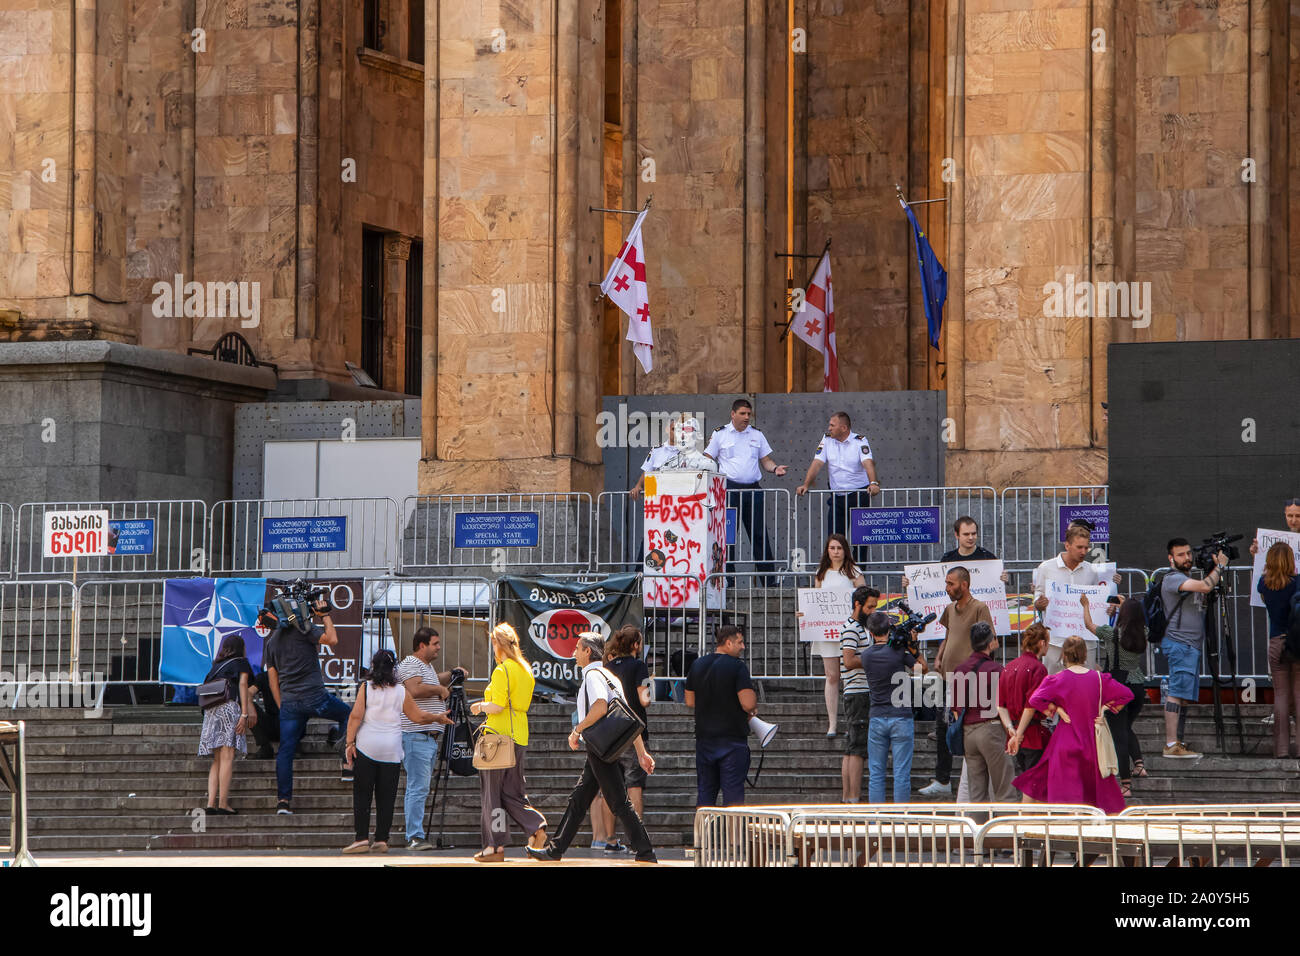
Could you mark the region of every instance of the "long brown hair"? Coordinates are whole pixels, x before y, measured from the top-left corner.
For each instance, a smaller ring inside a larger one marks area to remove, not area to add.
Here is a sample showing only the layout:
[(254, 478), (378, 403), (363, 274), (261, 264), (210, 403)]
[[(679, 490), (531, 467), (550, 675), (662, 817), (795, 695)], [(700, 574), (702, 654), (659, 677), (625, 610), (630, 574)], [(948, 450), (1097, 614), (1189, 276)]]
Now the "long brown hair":
[(1295, 560), (1291, 547), (1284, 542), (1278, 541), (1271, 546), (1266, 554), (1265, 565), (1262, 580), (1265, 588), (1272, 590), (1280, 590), (1286, 587), (1296, 573)]
[(815, 578), (816, 583), (820, 584), (832, 567), (831, 559), (829, 553), (829, 544), (833, 541), (838, 542), (843, 549), (844, 556), (840, 571), (851, 580), (857, 579), (859, 571), (853, 559), (848, 540), (843, 534), (835, 533), (828, 536)]
[(1115, 627), (1118, 634), (1118, 641), (1121, 648), (1132, 653), (1141, 653), (1146, 650), (1147, 644), (1144, 609), (1140, 600), (1128, 596), (1121, 604), (1117, 615)]
[(627, 625), (613, 633), (607, 642), (603, 660), (606, 664), (619, 658), (634, 656), (636, 645), (643, 640), (641, 631), (633, 625)]

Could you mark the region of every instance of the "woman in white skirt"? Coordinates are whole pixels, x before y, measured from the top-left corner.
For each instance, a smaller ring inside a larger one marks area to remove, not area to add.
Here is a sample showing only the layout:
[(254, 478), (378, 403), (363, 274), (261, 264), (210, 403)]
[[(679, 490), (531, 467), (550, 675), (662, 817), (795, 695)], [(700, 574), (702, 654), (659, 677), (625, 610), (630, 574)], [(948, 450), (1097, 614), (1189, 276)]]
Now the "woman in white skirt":
[[(843, 534), (834, 533), (828, 537), (814, 581), (814, 588), (832, 590), (845, 594), (847, 607), (852, 608), (851, 595), (855, 588), (865, 586), (865, 580), (853, 561), (847, 540)], [(811, 641), (812, 652), (821, 655), (825, 680), (824, 691), (828, 720), (827, 738), (836, 736), (840, 693), (840, 641), (836, 640)]]
[(212, 666), (203, 683), (226, 679), (230, 699), (204, 710), (198, 754), (202, 756), (212, 755), (213, 760), (209, 771), (206, 812), (219, 815), (232, 815), (238, 812), (229, 806), (229, 793), (235, 755), (246, 756), (246, 732), (256, 721), (256, 712), (251, 701), (254, 673), (246, 657), (243, 638), (230, 633), (223, 640)]

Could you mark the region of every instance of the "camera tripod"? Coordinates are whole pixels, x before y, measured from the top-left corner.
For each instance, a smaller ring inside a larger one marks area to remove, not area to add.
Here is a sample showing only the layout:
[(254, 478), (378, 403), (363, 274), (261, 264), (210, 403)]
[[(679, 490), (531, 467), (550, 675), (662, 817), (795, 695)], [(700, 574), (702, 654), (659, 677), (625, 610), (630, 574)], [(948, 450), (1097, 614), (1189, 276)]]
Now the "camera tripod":
[(455, 845), (444, 840), (447, 794), (447, 786), (450, 776), (450, 752), (455, 743), (456, 728), (470, 719), (463, 685), (453, 686), (447, 702), (446, 714), (454, 723), (445, 726), (439, 740), (438, 753), (433, 772), (433, 785), (425, 819), (425, 833), (430, 834), (433, 811), (438, 804), (439, 793), (443, 798), (440, 813), (438, 836), (435, 846), (439, 849), (452, 849)]
[(1222, 575), (1219, 581), (1207, 595), (1204, 617), (1206, 663), (1210, 674), (1216, 737), (1216, 744), (1221, 752), (1226, 752), (1226, 734), (1220, 690), (1222, 683), (1220, 676), (1220, 652), (1225, 649), (1229, 671), (1227, 686), (1231, 689), (1233, 697), (1233, 707), (1240, 753), (1245, 753), (1244, 730), (1240, 709), (1240, 700), (1237, 691), (1237, 671), (1236, 648), (1230, 621), (1227, 598), (1230, 594), (1227, 575)]

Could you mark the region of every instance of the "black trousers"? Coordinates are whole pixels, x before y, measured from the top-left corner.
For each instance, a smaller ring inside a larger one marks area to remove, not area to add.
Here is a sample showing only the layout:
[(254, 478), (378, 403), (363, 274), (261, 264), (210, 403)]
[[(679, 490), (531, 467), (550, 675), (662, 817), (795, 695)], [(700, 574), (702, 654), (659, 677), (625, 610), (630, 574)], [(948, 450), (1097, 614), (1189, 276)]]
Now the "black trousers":
[(608, 763), (588, 754), (581, 776), (571, 792), (558, 832), (553, 842), (553, 852), (557, 857), (567, 851), (597, 794), (603, 794), (607, 806), (623, 824), (632, 849), (638, 857), (653, 853), (653, 847), (641, 819), (637, 815), (627, 795), (620, 763)]
[(368, 839), (369, 833), (371, 803), (373, 798), (376, 806), (375, 842), (387, 842), (390, 835), (401, 764), (374, 761), (358, 750), (354, 766), (354, 820), (355, 840), (362, 841)]
[(936, 761), (935, 780), (941, 784), (951, 784), (953, 757), (948, 748), (946, 737), (948, 725), (948, 710), (946, 706), (940, 706), (935, 722), (937, 754), (936, 752)]
[[(851, 541), (850, 526), (851, 508), (871, 508), (871, 496), (865, 488), (859, 491), (833, 493), (828, 498), (826, 505), (826, 515), (827, 537), (833, 533), (841, 534)], [(863, 545), (851, 546), (852, 555), (855, 562), (864, 564), (867, 559), (867, 547)]]
[[(771, 545), (766, 531), (764, 502), (759, 483), (732, 483), (728, 482), (728, 506), (737, 509), (737, 527), (736, 532), (737, 544), (729, 550), (734, 562), (739, 540), (739, 525), (743, 525), (752, 546), (756, 574), (771, 575), (775, 570)], [(775, 579), (770, 579), (762, 583), (768, 586), (775, 586)]]
[(270, 688), (269, 677), (266, 671), (262, 671), (254, 679), (255, 686), (260, 690), (261, 703), (254, 704), (258, 714), (257, 724), (252, 728), (254, 739), (260, 748), (268, 748), (272, 741), (278, 742), (280, 737), (279, 720), (279, 709)]
[(1118, 776), (1122, 781), (1131, 778), (1131, 761), (1143, 759), (1139, 742), (1133, 728), (1145, 700), (1145, 689), (1139, 686), (1132, 686), (1134, 697), (1119, 713), (1105, 712), (1105, 716), (1110, 729), (1118, 760)]

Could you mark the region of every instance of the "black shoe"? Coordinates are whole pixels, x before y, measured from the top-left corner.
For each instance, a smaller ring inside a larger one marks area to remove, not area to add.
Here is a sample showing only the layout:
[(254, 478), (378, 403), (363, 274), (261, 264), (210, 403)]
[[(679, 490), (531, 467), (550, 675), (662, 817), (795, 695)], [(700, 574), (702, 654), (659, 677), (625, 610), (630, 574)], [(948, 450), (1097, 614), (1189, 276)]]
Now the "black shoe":
[(552, 845), (549, 843), (541, 848), (536, 848), (529, 846), (525, 846), (525, 850), (528, 856), (532, 859), (542, 861), (558, 862), (562, 856), (556, 855), (552, 852)]
[(341, 738), (341, 732), (337, 726), (332, 726), (327, 733), (327, 745), (331, 747), (335, 746)]
[(657, 857), (653, 851), (652, 851), (647, 854), (642, 855), (638, 855), (635, 857), (635, 861), (641, 863), (658, 863)]
[(606, 843), (603, 852), (610, 855), (617, 855), (629, 852), (629, 848), (620, 842), (615, 840)]
[(354, 770), (346, 767), (341, 767), (340, 774), (340, 780), (343, 782), (354, 782)]
[(293, 815), (289, 800), (280, 800), (277, 804), (277, 815), (283, 814), (284, 815)]
[(273, 760), (276, 756), (275, 750), (269, 746), (264, 746), (252, 755), (250, 759), (257, 760)]

